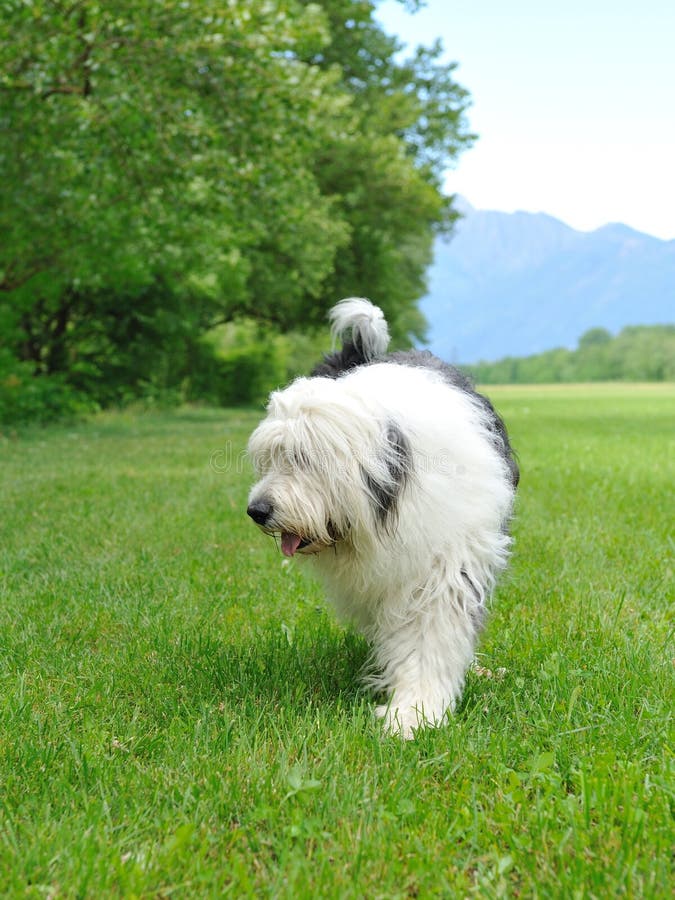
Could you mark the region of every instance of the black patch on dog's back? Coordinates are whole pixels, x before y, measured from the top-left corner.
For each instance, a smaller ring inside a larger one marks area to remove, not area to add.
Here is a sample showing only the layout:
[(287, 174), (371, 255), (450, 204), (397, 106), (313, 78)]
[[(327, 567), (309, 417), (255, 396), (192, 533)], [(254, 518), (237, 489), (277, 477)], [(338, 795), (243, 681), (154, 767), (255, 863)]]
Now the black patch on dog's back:
[(316, 377), (324, 377), (337, 378), (342, 374), (358, 366), (365, 364), (367, 360), (359, 344), (347, 339), (343, 345), (342, 349), (333, 353), (324, 355), (323, 361), (317, 364), (311, 372), (311, 376)]
[(396, 515), (396, 505), (412, 469), (412, 453), (409, 441), (398, 426), (394, 423), (390, 423), (386, 430), (386, 454), (385, 461), (390, 477), (386, 482), (378, 481), (371, 472), (362, 466), (363, 478), (380, 524), (386, 527)]

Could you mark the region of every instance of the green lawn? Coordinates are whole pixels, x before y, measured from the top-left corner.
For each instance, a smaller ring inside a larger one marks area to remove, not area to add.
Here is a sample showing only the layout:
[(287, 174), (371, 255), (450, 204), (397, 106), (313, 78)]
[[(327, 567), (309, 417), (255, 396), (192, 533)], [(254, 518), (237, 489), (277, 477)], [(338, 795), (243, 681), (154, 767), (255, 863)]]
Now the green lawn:
[(675, 386), (493, 388), (490, 393), (508, 423), (522, 466), (513, 566), (501, 585), (463, 702), (451, 725), (407, 743), (382, 736), (356, 676), (368, 652), (362, 640), (335, 625), (315, 586), (246, 520), (245, 501), (251, 476), (239, 456), (258, 413), (204, 410), (145, 415), (109, 414), (80, 425), (0, 437), (0, 895), (25, 897), (433, 897), (671, 897), (674, 785), (672, 764), (673, 672), (672, 624), (675, 455)]

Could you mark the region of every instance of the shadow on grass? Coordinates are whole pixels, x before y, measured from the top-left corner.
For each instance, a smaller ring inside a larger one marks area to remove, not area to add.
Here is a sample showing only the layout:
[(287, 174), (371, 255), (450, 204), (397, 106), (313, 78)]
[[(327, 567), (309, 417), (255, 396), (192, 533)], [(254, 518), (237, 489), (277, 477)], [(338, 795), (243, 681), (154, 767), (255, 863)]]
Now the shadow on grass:
[(257, 632), (248, 640), (229, 645), (221, 636), (200, 634), (182, 637), (171, 665), (186, 697), (192, 703), (211, 701), (217, 698), (238, 704), (261, 706), (295, 705), (301, 708), (309, 705), (349, 705), (367, 693), (362, 684), (361, 676), (368, 659), (369, 648), (365, 641), (351, 632), (341, 632), (322, 622), (318, 627), (299, 629), (293, 634), (281, 626), (269, 626)]
[[(306, 620), (292, 632), (279, 623), (263, 625), (235, 641), (218, 631), (184, 633), (165, 658), (166, 667), (164, 677), (178, 689), (184, 712), (189, 716), (201, 707), (220, 705), (249, 721), (256, 721), (260, 714), (277, 716), (280, 708), (301, 719), (309, 709), (344, 710), (386, 702), (386, 697), (365, 687), (362, 678), (368, 667), (370, 648), (364, 638), (349, 630), (342, 630), (327, 619), (312, 622)], [(508, 704), (512, 689), (507, 679), (482, 677), (471, 671), (467, 675), (463, 695), (450, 721), (470, 726), (485, 719), (489, 712)]]
[[(182, 634), (173, 654), (166, 661), (171, 680), (179, 685), (183, 700), (192, 708), (220, 701), (245, 709), (283, 706), (300, 710), (313, 706), (333, 707), (337, 704), (348, 707), (365, 699), (370, 703), (385, 702), (384, 696), (379, 696), (363, 685), (363, 676), (368, 666), (370, 649), (365, 639), (348, 630), (342, 631), (327, 620), (314, 625), (305, 623), (293, 633), (280, 624), (265, 626), (235, 644), (219, 633)], [(503, 703), (509, 691), (507, 682), (478, 676), (470, 671), (453, 719), (467, 722), (483, 717), (494, 702)]]

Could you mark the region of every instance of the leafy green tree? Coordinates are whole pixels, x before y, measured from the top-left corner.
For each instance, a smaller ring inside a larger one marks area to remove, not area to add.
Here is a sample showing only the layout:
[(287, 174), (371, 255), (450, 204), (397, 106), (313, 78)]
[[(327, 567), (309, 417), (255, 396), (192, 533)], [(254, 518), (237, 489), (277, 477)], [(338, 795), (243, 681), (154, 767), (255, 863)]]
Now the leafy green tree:
[(611, 350), (611, 358), (614, 365), (620, 367), (621, 379), (635, 381), (675, 381), (675, 325), (665, 325), (661, 326), (630, 326), (622, 330), (613, 343)]
[(598, 381), (675, 381), (675, 325), (627, 326), (615, 337), (604, 328), (589, 329), (579, 340), (578, 347), (575, 351), (560, 348), (523, 358), (508, 357), (491, 363), (483, 362), (469, 368), (477, 381), (485, 383), (544, 383)]
[(48, 373), (61, 363), (59, 344), (81, 316), (96, 316), (96, 296), (119, 290), (121, 299), (163, 284), (172, 287), (164, 300), (183, 296), (204, 310), (204, 321), (256, 310), (256, 294), (248, 286), (253, 271), (270, 273), (263, 284), (269, 304), (317, 293), (348, 233), (330, 197), (322, 196), (310, 168), (331, 119), (349, 102), (336, 86), (337, 77), (298, 59), (328, 39), (319, 8), (261, 0), (223, 4), (206, 0), (146, 5), (127, 2), (57, 2), (41, 4), (10, 0), (0, 26), (0, 163), (2, 179), (0, 285), (9, 296), (22, 337), (21, 354)]
[(353, 98), (349, 121), (326, 142), (317, 161), (316, 176), (323, 193), (335, 197), (341, 214), (350, 227), (350, 242), (337, 256), (333, 274), (325, 281), (324, 294), (331, 299), (355, 294), (373, 297), (386, 311), (395, 339), (404, 342), (424, 336), (425, 323), (415, 304), (426, 290), (425, 274), (432, 257), (434, 235), (440, 231), (450, 231), (457, 216), (450, 199), (441, 192), (442, 173), (472, 141), (464, 118), (469, 94), (454, 81), (454, 64), (441, 63), (442, 46), (419, 48), (406, 59), (401, 58), (401, 42), (383, 32), (375, 18), (376, 3), (365, 0), (322, 0), (321, 5), (328, 19), (330, 42), (307, 60), (327, 71), (339, 71), (342, 84)]
[(399, 341), (424, 333), (424, 322), (417, 308), (435, 231), (451, 228), (455, 213), (440, 189), (442, 170), (470, 141), (463, 117), (468, 96), (453, 81), (453, 67), (442, 64), (438, 45), (401, 60), (398, 43), (380, 29), (371, 0), (230, 0), (168, 0), (159, 4), (88, 0), (4, 0), (0, 34), (0, 327), (20, 372), (64, 379), (104, 403), (150, 389), (177, 386), (203, 354), (199, 338), (214, 326), (243, 317), (284, 332), (319, 325), (335, 299), (348, 294), (370, 295), (384, 306)]
[(612, 337), (611, 333), (605, 328), (597, 327), (587, 330), (579, 339), (578, 344), (579, 350), (589, 348), (603, 346), (607, 344), (611, 341)]

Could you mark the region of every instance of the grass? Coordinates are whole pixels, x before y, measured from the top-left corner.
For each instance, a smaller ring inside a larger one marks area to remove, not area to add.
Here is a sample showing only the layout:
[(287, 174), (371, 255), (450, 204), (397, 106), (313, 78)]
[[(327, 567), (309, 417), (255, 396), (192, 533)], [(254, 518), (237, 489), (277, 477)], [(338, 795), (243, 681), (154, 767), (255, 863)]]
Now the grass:
[(671, 897), (674, 785), (672, 764), (673, 668), (672, 644), (675, 389), (671, 385), (493, 389), (492, 396), (508, 423), (524, 470), (515, 524), (516, 546), (511, 572), (502, 583), (461, 708), (450, 725), (406, 743), (382, 736), (356, 676), (368, 650), (360, 639), (337, 626), (322, 605), (321, 592), (252, 528), (243, 513), (250, 475), (238, 456), (258, 414), (204, 410), (148, 415), (103, 415), (86, 424), (6, 435), (0, 442), (0, 895), (12, 897), (539, 897)]

